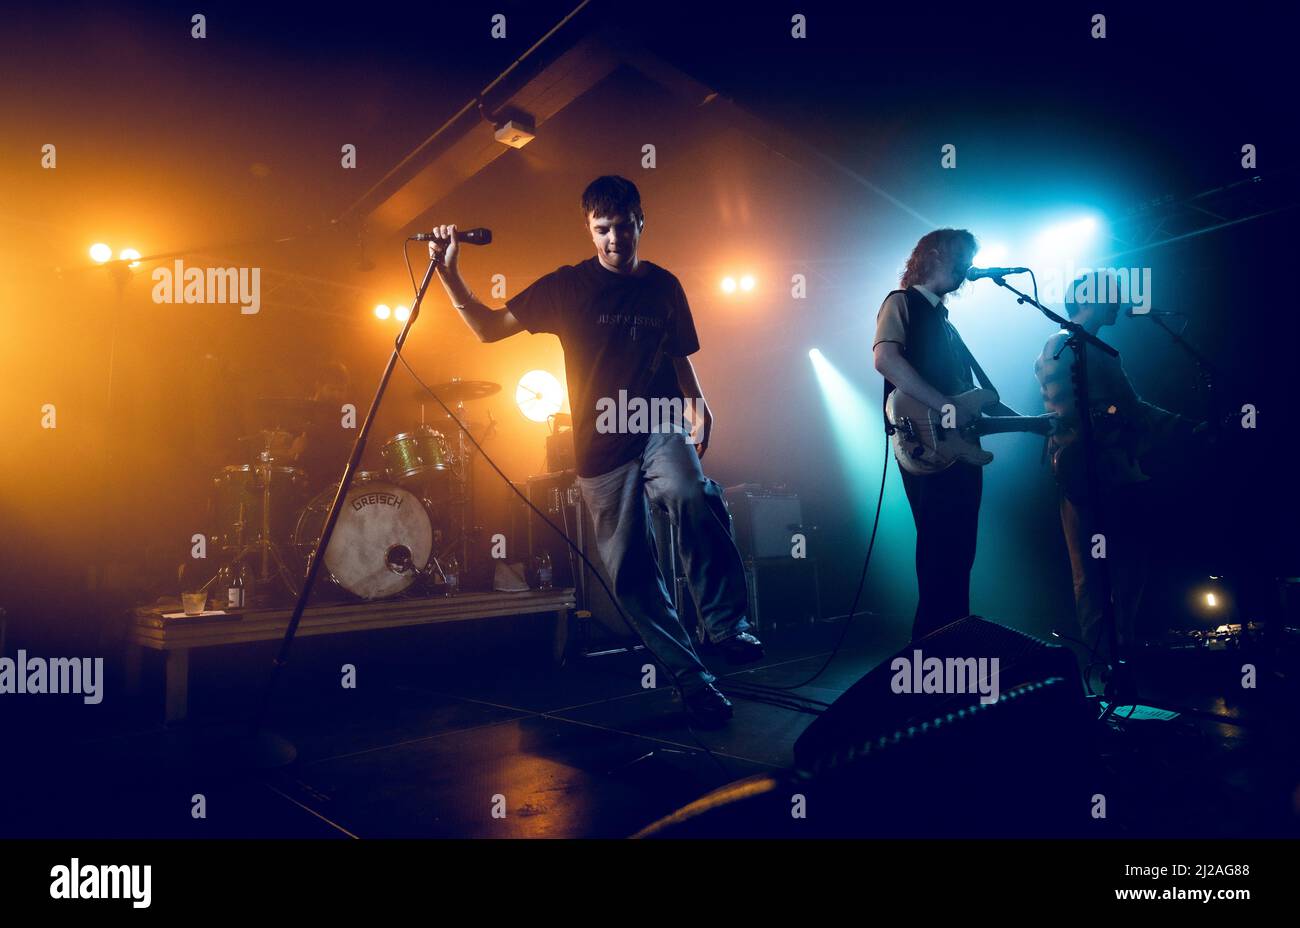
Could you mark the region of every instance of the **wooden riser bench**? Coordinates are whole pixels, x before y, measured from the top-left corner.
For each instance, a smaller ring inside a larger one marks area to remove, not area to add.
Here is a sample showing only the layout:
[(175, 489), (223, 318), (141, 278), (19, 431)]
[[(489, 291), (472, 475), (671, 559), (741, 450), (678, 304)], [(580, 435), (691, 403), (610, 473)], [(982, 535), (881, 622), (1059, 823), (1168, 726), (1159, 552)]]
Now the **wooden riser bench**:
[[(569, 614), (576, 607), (573, 588), (546, 591), (465, 593), (452, 597), (416, 598), (310, 606), (305, 610), (295, 637), (304, 637), (491, 618), (549, 614), (555, 618), (555, 658), (562, 661), (567, 647)], [(292, 614), (292, 608), (256, 609), (214, 616), (164, 618), (164, 613), (181, 612), (179, 604), (136, 608), (127, 639), (127, 686), (138, 689), (145, 649), (165, 652), (165, 718), (168, 723), (183, 720), (187, 715), (189, 655), (193, 649), (231, 644), (282, 639)]]

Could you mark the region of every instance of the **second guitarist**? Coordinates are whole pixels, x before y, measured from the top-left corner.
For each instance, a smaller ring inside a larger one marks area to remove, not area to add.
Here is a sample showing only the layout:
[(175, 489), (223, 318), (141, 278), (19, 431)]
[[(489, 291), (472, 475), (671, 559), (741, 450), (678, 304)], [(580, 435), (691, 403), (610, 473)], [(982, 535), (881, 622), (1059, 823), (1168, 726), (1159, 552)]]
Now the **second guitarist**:
[[(1139, 398), (1119, 359), (1094, 350), (1086, 352), (1097, 483), (1102, 513), (1091, 512), (1084, 480), (1083, 448), (1079, 438), (1079, 418), (1070, 371), (1073, 354), (1064, 344), (1069, 334), (1061, 330), (1048, 339), (1034, 366), (1046, 409), (1059, 415), (1057, 434), (1050, 440), (1049, 449), (1060, 490), (1060, 516), (1071, 563), (1077, 618), (1084, 642), (1098, 659), (1110, 660), (1109, 643), (1102, 621), (1107, 597), (1114, 606), (1118, 644), (1123, 652), (1133, 641), (1148, 571), (1151, 507), (1147, 486), (1148, 476), (1138, 462), (1145, 452), (1169, 442), (1174, 435), (1190, 429), (1191, 422)], [(1069, 318), (1095, 336), (1103, 326), (1113, 325), (1131, 305), (1114, 301), (1079, 300), (1076, 294), (1116, 293), (1115, 282), (1095, 273), (1072, 281), (1064, 305)], [(1103, 524), (1106, 547), (1105, 561), (1093, 557), (1094, 537)]]
[[(977, 250), (976, 238), (967, 230), (941, 229), (923, 235), (912, 251), (900, 280), (901, 288), (888, 294), (879, 312), (873, 346), (874, 366), (885, 378), (885, 396), (895, 387), (939, 413), (948, 404), (956, 411), (956, 426), (964, 425), (980, 415), (969, 399), (958, 396), (975, 388), (970, 355), (949, 318), (943, 297), (961, 287)], [(916, 564), (919, 597), (912, 630), (913, 640), (969, 614), (970, 573), (974, 563), (982, 485), (982, 468), (960, 461), (931, 475), (901, 474), (917, 531)], [(999, 415), (1015, 415), (1014, 411), (1000, 403), (987, 410)]]

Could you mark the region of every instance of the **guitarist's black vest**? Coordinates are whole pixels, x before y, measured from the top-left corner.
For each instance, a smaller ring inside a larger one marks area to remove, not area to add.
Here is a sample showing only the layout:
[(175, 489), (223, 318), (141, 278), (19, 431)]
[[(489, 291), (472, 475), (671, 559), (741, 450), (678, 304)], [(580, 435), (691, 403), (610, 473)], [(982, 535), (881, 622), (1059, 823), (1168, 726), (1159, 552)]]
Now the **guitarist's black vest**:
[[(971, 373), (971, 356), (954, 326), (948, 320), (948, 312), (942, 303), (935, 306), (914, 287), (890, 293), (904, 293), (908, 308), (907, 341), (901, 354), (926, 382), (945, 395), (951, 396), (974, 388), (975, 384)], [(886, 398), (895, 386), (886, 379), (883, 392)]]

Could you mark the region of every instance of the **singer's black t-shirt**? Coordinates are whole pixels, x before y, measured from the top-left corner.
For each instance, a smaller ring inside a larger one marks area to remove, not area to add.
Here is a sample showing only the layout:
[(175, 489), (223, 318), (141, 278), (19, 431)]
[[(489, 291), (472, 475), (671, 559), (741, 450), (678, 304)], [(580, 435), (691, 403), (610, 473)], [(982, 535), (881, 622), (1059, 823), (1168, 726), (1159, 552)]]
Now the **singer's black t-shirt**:
[(557, 268), (508, 301), (507, 308), (532, 333), (552, 333), (559, 336), (564, 353), (570, 403), (573, 416), (577, 473), (586, 478), (605, 474), (642, 454), (648, 435), (597, 431), (598, 401), (604, 398), (618, 404), (620, 390), (626, 390), (628, 399), (682, 398), (682, 393), (671, 358), (688, 356), (700, 348), (685, 292), (674, 274), (647, 261), (639, 261), (636, 273), (626, 275), (607, 270), (595, 256), (579, 264)]

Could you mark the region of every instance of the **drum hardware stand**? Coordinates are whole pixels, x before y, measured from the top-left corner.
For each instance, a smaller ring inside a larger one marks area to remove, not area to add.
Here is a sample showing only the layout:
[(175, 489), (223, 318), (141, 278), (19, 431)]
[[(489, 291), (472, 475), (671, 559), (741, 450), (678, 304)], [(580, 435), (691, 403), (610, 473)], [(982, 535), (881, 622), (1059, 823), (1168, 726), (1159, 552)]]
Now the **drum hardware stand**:
[[(299, 589), (276, 543), (273, 539), (270, 525), (273, 469), (268, 454), (262, 451), (256, 466), (263, 484), (262, 495), (262, 516), (259, 530), (250, 542), (244, 543), (245, 509), (241, 501), (238, 524), (237, 551), (225, 566), (235, 567), (251, 554), (259, 555), (260, 571), (256, 577), (255, 598), (261, 598), (264, 591), (269, 592), (273, 580), (278, 578), (290, 594), (297, 597)], [(271, 573), (271, 560), (275, 562), (276, 572), (274, 578)], [(246, 601), (245, 608), (249, 608), (254, 604)]]
[[(472, 511), (473, 503), (473, 464), (463, 428), (457, 428), (457, 456), (462, 468), (461, 483), (462, 501), (459, 507), (460, 539), (460, 565), (463, 577), (469, 572), (469, 536), (473, 521)], [(465, 404), (463, 399), (456, 404), (456, 418), (462, 422), (467, 422)], [(452, 383), (458, 382), (460, 377), (452, 377)]]
[(261, 701), (251, 721), (251, 736), (255, 742), (265, 743), (266, 754), (275, 753), (272, 763), (289, 764), (296, 756), (296, 748), (289, 742), (265, 731), (264, 727), (277, 684), (288, 661), (291, 647), (323, 560), (321, 553), (327, 549), (355, 473), (359, 466), (371, 428), (402, 349), (411, 329), (418, 318), (423, 300), (435, 271), (435, 262), (430, 260), (407, 319), (396, 340), (354, 444), (317, 543), (308, 561), (307, 570)]
[[(565, 545), (575, 586), (576, 617), (578, 624), (578, 655), (587, 659), (644, 650), (645, 646), (634, 630), (623, 621), (632, 640), (630, 644), (617, 644), (597, 650), (590, 650), (593, 620), (591, 594), (592, 585), (588, 563), (577, 557), (572, 546)], [(572, 504), (575, 517), (572, 538), (578, 549), (585, 552), (587, 548), (586, 529), (587, 510), (585, 501), (576, 482), (556, 491), (556, 501), (550, 510), (553, 515), (557, 508), (565, 534), (569, 534), (567, 515), (568, 506)], [(534, 546), (530, 536), (530, 554)]]
[(423, 579), (427, 582), (436, 574), (440, 579), (440, 584), (445, 587), (448, 583), (448, 577), (436, 554), (431, 554), (430, 561), (430, 567), (418, 572)]
[[(439, 546), (435, 544), (431, 563), (445, 586), (447, 576), (439, 560), (451, 554), (458, 557), (462, 579), (468, 571), (469, 536), (473, 527), (470, 512), (472, 501), (470, 449), (467, 445), (464, 429), (457, 427), (456, 432), (456, 449), (448, 470), (449, 481), (456, 491), (447, 495), (447, 505), (454, 508), (454, 515), (449, 518), (458, 529), (456, 541)], [(465, 421), (465, 403), (463, 399), (456, 404), (456, 418)], [(432, 490), (426, 484), (423, 495), (426, 505), (433, 510)], [(420, 426), (425, 427), (425, 404), (420, 402)], [(425, 570), (422, 575), (427, 579), (433, 576), (435, 570)], [(452, 377), (450, 383), (459, 384), (461, 377)]]
[[(453, 445), (444, 446), (449, 465), (444, 472), (447, 481), (446, 494), (439, 493), (428, 481), (439, 479), (438, 474), (427, 476), (420, 492), (430, 508), (437, 508), (440, 514), (445, 514), (445, 526), (451, 543), (436, 546), (435, 553), (441, 553), (442, 559), (454, 554), (461, 563), (465, 577), (471, 576), (471, 562), (475, 544), (482, 534), (482, 528), (474, 521), (473, 459), (478, 449), (469, 431), (473, 426), (466, 422), (466, 403), (492, 395), (500, 389), (500, 384), (483, 381), (464, 381), (456, 375), (449, 382), (430, 387), (423, 384), (415, 396), (420, 407), (420, 429), (428, 428), (425, 413), (425, 398), (431, 395), (457, 429)], [(481, 439), (485, 441), (495, 433), (496, 423), (489, 409), (487, 426)], [(456, 403), (454, 411), (447, 403), (452, 401)], [(435, 499), (442, 504), (435, 507)]]
[[(481, 541), (483, 534), (483, 527), (477, 524), (476, 519), (477, 512), (473, 505), (472, 486), (472, 458), (466, 464), (467, 475), (471, 478), (471, 495), (469, 500), (470, 506), (469, 511), (471, 524), (468, 534), (476, 544)], [(493, 437), (496, 431), (497, 423), (490, 410), (486, 410), (488, 422), (483, 434), (481, 443), (485, 443)], [(480, 547), (477, 549), (481, 552), (484, 548)]]
[[(449, 551), (454, 553), (454, 545), (448, 545), (445, 541), (440, 548), (437, 542), (437, 534), (438, 530), (435, 526), (433, 539), (428, 565), (422, 569), (417, 568), (415, 571), (420, 582), (419, 595), (428, 595), (430, 585), (434, 584), (433, 577), (439, 578), (436, 585), (447, 586), (448, 582), (448, 576), (441, 563), (441, 558), (445, 558)], [(426, 508), (432, 511), (429, 502), (425, 500)]]
[[(460, 535), (459, 558), (463, 577), (469, 574), (471, 541), (478, 542), (483, 528), (475, 523), (475, 511), (473, 465), (477, 450), (468, 443), (464, 428), (457, 428), (457, 445), (456, 460), (460, 462), (461, 473), (457, 475), (453, 466), (451, 476), (460, 484), (461, 498), (458, 506)], [(488, 425), (481, 440), (485, 443), (496, 431), (496, 421), (488, 410)], [(467, 422), (465, 401), (461, 399), (456, 406), (456, 420)], [(460, 377), (453, 377), (451, 383), (460, 382)]]
[[(297, 597), (299, 590), (272, 533), (271, 520), (275, 456), (272, 450), (273, 439), (268, 431), (264, 439), (265, 447), (258, 451), (253, 467), (262, 485), (262, 516), (258, 531), (250, 541), (245, 542), (244, 530), (248, 523), (245, 502), (241, 499), (236, 524), (235, 544), (225, 546), (225, 552), (236, 551), (221, 565), (233, 569), (251, 555), (257, 555), (260, 569), (254, 579), (253, 597), (247, 597), (242, 609), (252, 608), (254, 604), (251, 600), (268, 596), (276, 578), (281, 582), (290, 595)], [(275, 577), (271, 572), (271, 560), (275, 562)]]

